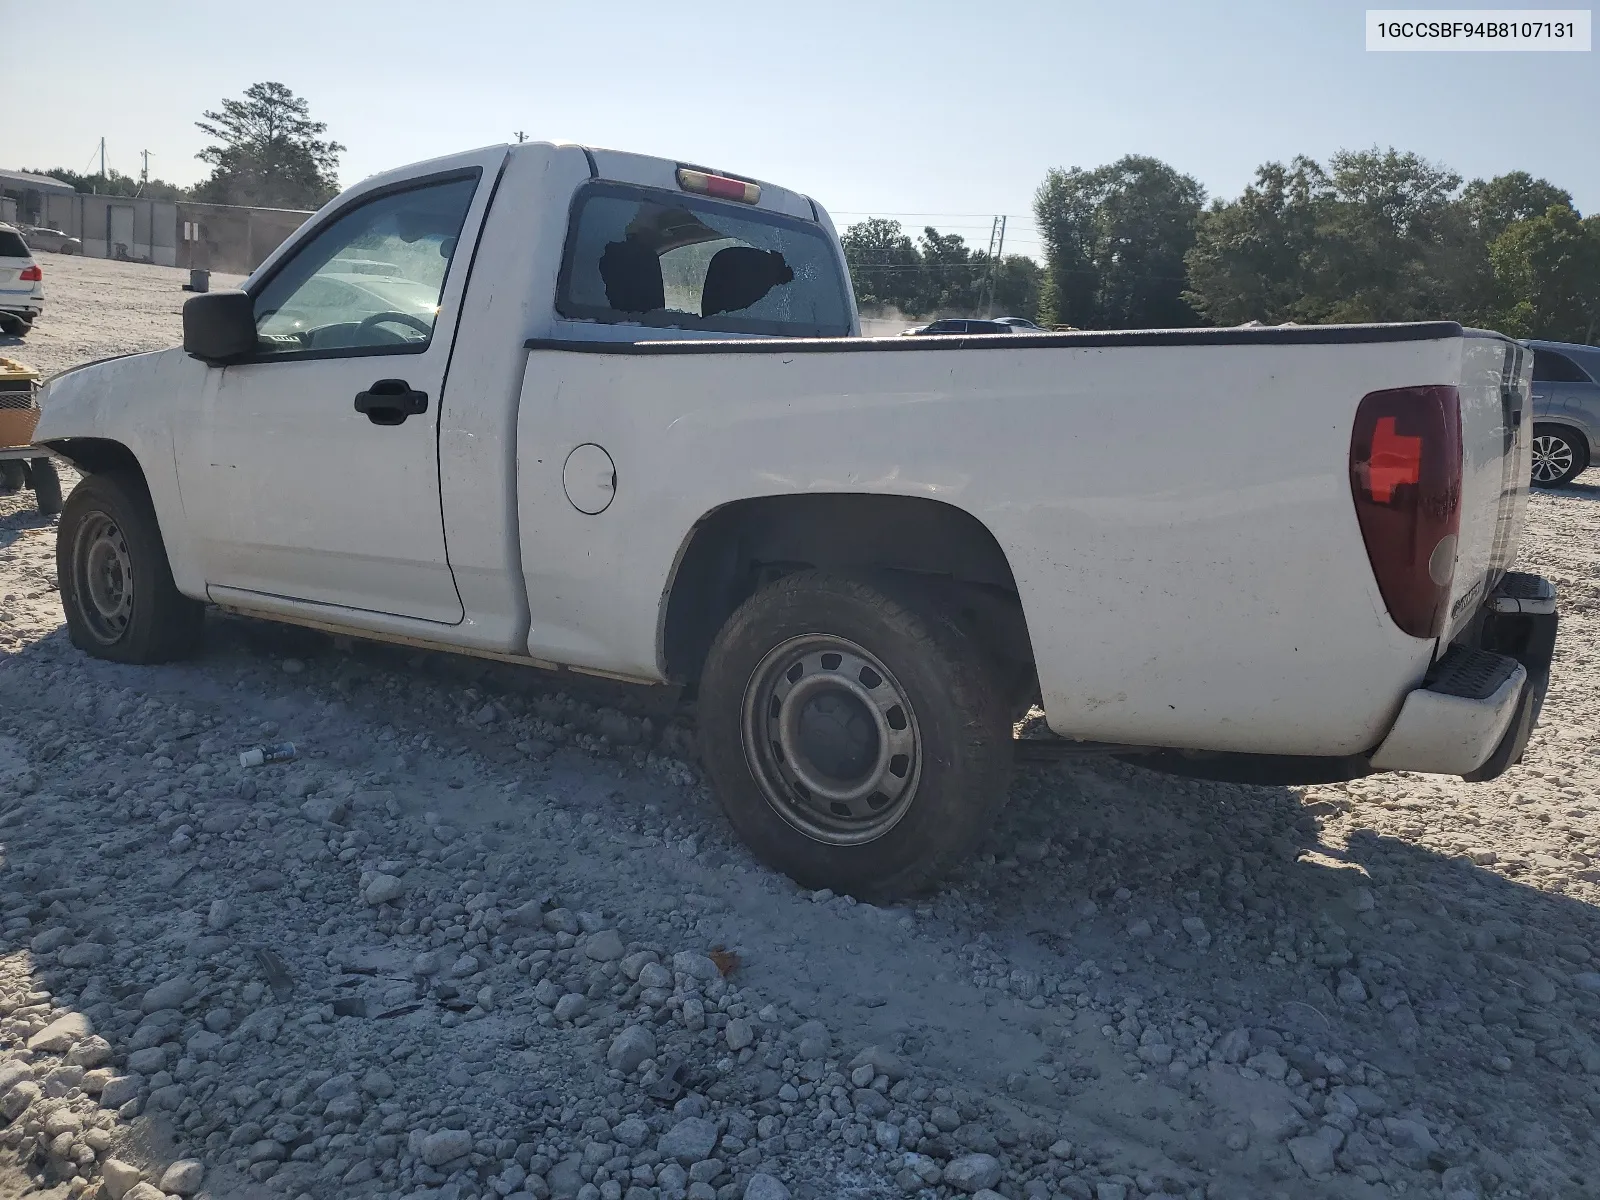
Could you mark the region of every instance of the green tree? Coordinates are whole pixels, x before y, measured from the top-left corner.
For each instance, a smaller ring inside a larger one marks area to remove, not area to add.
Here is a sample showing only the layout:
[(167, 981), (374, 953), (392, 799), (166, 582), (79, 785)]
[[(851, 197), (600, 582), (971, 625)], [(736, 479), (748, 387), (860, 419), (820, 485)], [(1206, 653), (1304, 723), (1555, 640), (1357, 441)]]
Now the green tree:
[(320, 139), (327, 125), (310, 119), (308, 102), (277, 82), (259, 82), (247, 88), (242, 99), (224, 99), (220, 112), (207, 110), (196, 126), (216, 141), (196, 156), (213, 166), (212, 175), (195, 188), (197, 198), (211, 202), (297, 209), (317, 208), (338, 192), (337, 170), (342, 144)]
[(1512, 222), (1494, 241), (1490, 251), (1496, 282), (1505, 304), (1497, 323), (1501, 331), (1517, 337), (1535, 337), (1586, 344), (1600, 343), (1600, 217), (1592, 216), (1583, 221), (1569, 204), (1554, 204), (1541, 215)]
[(1098, 169), (1052, 169), (1035, 195), (1035, 212), (1047, 253), (1045, 306), (1054, 320), (1083, 328), (1118, 328), (1191, 325), (1197, 317), (1183, 296), (1186, 280), (1184, 258), (1194, 241), (1196, 220), (1205, 198), (1201, 184), (1153, 157), (1131, 155)]
[(995, 312), (1037, 319), (1043, 270), (1031, 257), (1007, 255), (991, 268), (988, 253), (971, 249), (961, 236), (944, 234), (928, 226), (914, 244), (897, 221), (873, 218), (848, 227), (841, 238), (858, 304), (865, 309), (891, 307), (910, 317), (944, 313), (976, 314), (992, 277)]
[(1515, 171), (1487, 180), (1474, 180), (1466, 186), (1461, 198), (1486, 245), (1493, 242), (1513, 223), (1542, 216), (1553, 206), (1560, 205), (1575, 209), (1570, 193), (1543, 179), (1538, 179), (1523, 171)]
[(1461, 177), (1415, 154), (1375, 150), (1337, 152), (1330, 160), (1331, 197), (1320, 208), (1308, 293), (1301, 305), (1308, 319), (1327, 322), (1404, 321), (1463, 316), (1475, 293), (1475, 238), (1465, 211), (1455, 200)]
[(51, 177), (72, 185), (78, 192), (117, 196), (140, 196), (163, 200), (176, 200), (189, 198), (189, 189), (158, 179), (142, 182), (136, 178), (122, 173), (113, 168), (109, 170), (109, 176), (83, 174), (63, 168), (52, 168), (47, 170), (28, 169), (28, 173)]
[(1331, 186), (1320, 165), (1302, 155), (1288, 165), (1268, 163), (1257, 169), (1256, 179), (1236, 201), (1216, 201), (1197, 221), (1195, 244), (1186, 255), (1189, 283), (1184, 299), (1213, 325), (1234, 325), (1256, 320), (1273, 325), (1305, 316), (1303, 301), (1310, 286), (1310, 267), (1315, 258), (1319, 216), (1331, 196)]
[(1001, 258), (994, 268), (994, 311), (996, 315), (1016, 316), (1036, 321), (1040, 318), (1041, 289), (1044, 276), (1044, 268), (1032, 258), (1022, 255), (1008, 255)]
[(892, 307), (904, 312), (912, 312), (919, 285), (921, 259), (910, 237), (905, 234), (899, 222), (880, 218), (872, 218), (848, 227), (841, 240), (858, 305), (864, 307)]
[(1514, 223), (1542, 216), (1553, 206), (1574, 207), (1569, 193), (1543, 179), (1537, 179), (1526, 172), (1514, 171), (1488, 180), (1472, 180), (1463, 192), (1459, 203), (1473, 232), (1471, 245), (1464, 249), (1461, 264), (1464, 290), (1459, 317), (1475, 324), (1495, 325), (1503, 321), (1503, 314), (1517, 303), (1517, 298), (1506, 291), (1491, 262), (1491, 245)]
[(975, 256), (960, 235), (940, 233), (929, 225), (918, 240), (918, 250), (921, 261), (914, 311), (919, 314), (946, 312), (971, 313), (976, 309), (979, 282), (987, 265), (987, 255)]

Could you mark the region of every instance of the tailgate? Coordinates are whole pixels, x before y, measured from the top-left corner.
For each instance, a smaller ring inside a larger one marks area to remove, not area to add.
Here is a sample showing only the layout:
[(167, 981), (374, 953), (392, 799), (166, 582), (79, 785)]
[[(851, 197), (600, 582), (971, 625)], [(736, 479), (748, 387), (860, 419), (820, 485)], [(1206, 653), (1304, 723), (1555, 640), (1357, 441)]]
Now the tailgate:
[(1472, 618), (1490, 590), (1516, 561), (1526, 507), (1531, 464), (1532, 416), (1530, 400), (1533, 354), (1509, 339), (1486, 331), (1464, 331), (1459, 382), (1463, 460), (1461, 515), (1457, 561), (1444, 640), (1451, 641)]

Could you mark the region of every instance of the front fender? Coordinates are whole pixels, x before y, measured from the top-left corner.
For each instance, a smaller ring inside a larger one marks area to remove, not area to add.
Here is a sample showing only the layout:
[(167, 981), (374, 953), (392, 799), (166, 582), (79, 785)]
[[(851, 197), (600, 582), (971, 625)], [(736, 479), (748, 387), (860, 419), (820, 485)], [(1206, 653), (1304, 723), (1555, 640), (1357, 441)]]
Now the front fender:
[(61, 453), (84, 469), (95, 470), (100, 456), (74, 451), (74, 445), (125, 448), (142, 473), (156, 513), (176, 585), (186, 596), (205, 598), (205, 579), (184, 513), (175, 464), (174, 430), (190, 425), (183, 417), (198, 408), (205, 383), (206, 367), (177, 348), (104, 360), (59, 374), (49, 380), (39, 395), (41, 414), (33, 442)]

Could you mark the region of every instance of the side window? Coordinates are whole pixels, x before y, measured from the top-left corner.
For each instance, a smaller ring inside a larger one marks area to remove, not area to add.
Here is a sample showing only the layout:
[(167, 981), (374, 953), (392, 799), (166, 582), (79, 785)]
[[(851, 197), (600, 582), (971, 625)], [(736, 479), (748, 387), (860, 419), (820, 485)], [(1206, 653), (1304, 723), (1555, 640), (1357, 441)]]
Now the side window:
[(396, 352), (425, 350), (431, 338), (443, 288), (478, 178), (474, 175), (380, 196), (345, 211), (294, 253), (253, 298), (260, 351), (265, 356), (309, 350), (385, 348)]
[(846, 335), (851, 327), (848, 295), (832, 243), (816, 223), (751, 208), (665, 191), (612, 184), (587, 186), (575, 202), (556, 308), (562, 316), (606, 323), (802, 337)]
[(1535, 382), (1591, 382), (1588, 375), (1568, 357), (1551, 351), (1535, 349), (1534, 354), (1534, 373), (1533, 377)]

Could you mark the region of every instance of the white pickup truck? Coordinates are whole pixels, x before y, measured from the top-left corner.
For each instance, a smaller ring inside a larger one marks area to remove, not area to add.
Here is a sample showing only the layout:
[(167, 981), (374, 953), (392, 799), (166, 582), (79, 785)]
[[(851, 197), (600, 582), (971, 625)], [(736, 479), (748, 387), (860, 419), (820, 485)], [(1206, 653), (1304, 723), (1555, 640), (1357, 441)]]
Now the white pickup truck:
[(1448, 323), (863, 339), (840, 247), (828, 215), (806, 195), (697, 166), (568, 144), (533, 143), (480, 150), (373, 177), (328, 203), (235, 291), (197, 295), (184, 306), (184, 347), (80, 367), (48, 383), (36, 440), (86, 471), (59, 524), (59, 578), (71, 639), (90, 655), (151, 663), (195, 650), (205, 605), (331, 631), (695, 691), (703, 762), (733, 823), (759, 856), (806, 884), (889, 898), (928, 886), (980, 836), (1005, 798), (1016, 719), (1037, 703), (1063, 746), (1153, 751), (1191, 772), (1302, 783), (1397, 769), (1489, 778), (1519, 760), (1547, 683), (1556, 625), (1554, 590), (1541, 577), (1513, 572), (1529, 479), (1530, 354), (1506, 338)]

